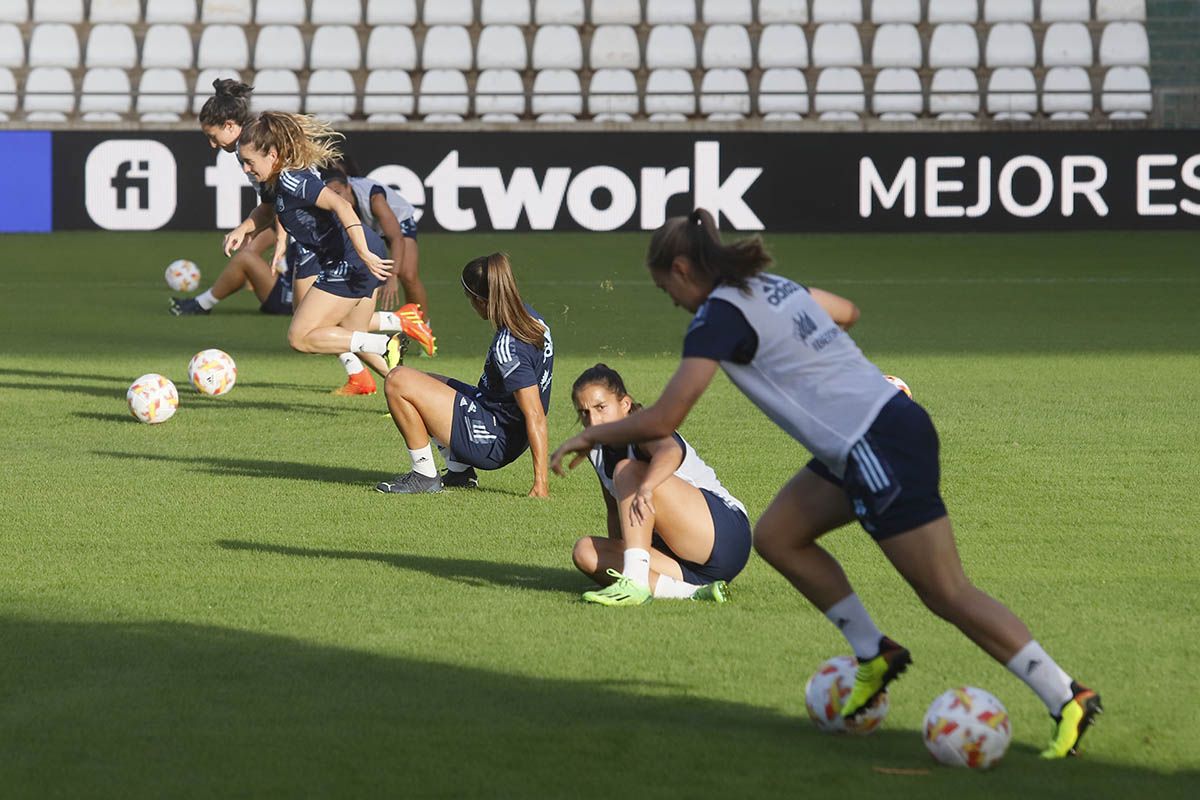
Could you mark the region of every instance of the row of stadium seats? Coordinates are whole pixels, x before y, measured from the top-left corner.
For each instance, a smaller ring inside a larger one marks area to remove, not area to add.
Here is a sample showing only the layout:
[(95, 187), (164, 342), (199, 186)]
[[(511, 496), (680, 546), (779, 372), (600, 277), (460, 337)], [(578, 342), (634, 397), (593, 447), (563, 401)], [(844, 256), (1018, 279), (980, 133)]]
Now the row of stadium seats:
[[(875, 67), (978, 67), (982, 62), (989, 67), (1080, 66), (1147, 66), (1151, 57), (1146, 30), (1140, 22), (1112, 22), (1104, 26), (1096, 43), (1086, 23), (1057, 21), (1046, 26), (1039, 47), (1032, 28), (1027, 24), (1006, 22), (990, 25), (982, 41), (974, 25), (946, 22), (935, 26), (924, 42), (915, 24), (882, 23), (865, 49), (859, 27), (849, 23), (825, 23), (815, 29), (811, 46), (803, 27), (788, 22), (763, 26), (756, 38), (742, 25), (714, 24), (706, 28), (699, 42), (689, 26), (669, 24), (651, 27), (643, 43), (632, 25), (601, 25), (590, 33), (587, 64), (591, 69), (736, 68), (864, 66), (866, 52)], [(161, 23), (147, 28), (139, 43), (131, 25), (102, 22), (91, 27), (81, 63), (87, 67), (237, 69), (360, 69), (364, 63), (360, 32), (348, 25), (318, 26), (307, 44), (299, 26), (269, 24), (258, 29), (252, 54), (244, 28), (225, 24), (206, 25), (195, 47), (187, 26)], [(366, 69), (418, 69), (434, 69), (583, 69), (585, 47), (577, 27), (550, 24), (536, 29), (530, 47), (525, 31), (511, 24), (482, 27), (474, 40), (467, 26), (441, 25), (424, 28), (420, 49), (410, 26), (383, 25), (372, 28), (366, 39), (365, 62)], [(64, 23), (41, 23), (32, 28), (27, 55), (23, 35), (16, 24), (0, 22), (0, 67), (80, 67), (81, 49), (75, 26)]]
[[(1028, 0), (866, 0), (867, 13), (861, 0), (810, 0), (794, 0), (618, 0), (490, 0), (479, 0), (478, 24), (546, 25), (654, 24), (752, 24), (826, 22), (920, 23), (923, 5), (928, 23), (975, 22), (981, 17), (986, 22), (1032, 22), (1035, 18), (1035, 2)], [(476, 23), (476, 0), (423, 0), (419, 15), (417, 0), (318, 0), (142, 0), (91, 0), (85, 5), (84, 0), (32, 0), (32, 16), (29, 0), (0, 0), (0, 21), (21, 22), (119, 22), (231, 24), (362, 24), (382, 24), (469, 25)], [(1043, 21), (1145, 20), (1145, 0), (1095, 0), (1095, 16), (1091, 10), (1092, 0), (1039, 0), (1037, 18)]]

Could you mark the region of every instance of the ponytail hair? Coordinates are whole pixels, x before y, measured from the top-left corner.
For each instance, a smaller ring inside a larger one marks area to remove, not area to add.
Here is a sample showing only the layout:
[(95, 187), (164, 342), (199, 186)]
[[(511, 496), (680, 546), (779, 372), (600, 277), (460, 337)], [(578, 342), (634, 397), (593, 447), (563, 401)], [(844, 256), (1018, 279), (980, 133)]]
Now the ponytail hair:
[(496, 331), (506, 328), (521, 341), (535, 345), (541, 344), (545, 329), (541, 323), (527, 311), (518, 290), (507, 253), (498, 252), (473, 259), (463, 269), (461, 278), (464, 289), (475, 298), (486, 303), (486, 315)]
[(636, 411), (642, 408), (641, 404), (636, 402), (628, 392), (621, 376), (617, 371), (602, 363), (598, 363), (582, 372), (572, 385), (572, 399), (576, 398), (581, 390), (590, 385), (601, 385), (619, 398), (629, 397), (632, 405), (631, 410)]
[(704, 209), (697, 209), (687, 216), (671, 218), (652, 235), (647, 254), (647, 266), (657, 272), (668, 271), (676, 258), (682, 256), (688, 259), (699, 276), (716, 284), (727, 284), (743, 290), (748, 288), (747, 280), (761, 272), (773, 262), (759, 235), (748, 237), (729, 244), (723, 244), (711, 213)]
[(278, 152), (279, 160), (276, 167), (276, 176), (280, 171), (325, 167), (340, 156), (336, 141), (345, 137), (326, 124), (310, 116), (283, 112), (269, 111), (259, 115), (244, 126), (239, 142), (250, 145), (263, 154), (273, 148)]
[(228, 120), (244, 127), (254, 118), (248, 102), (254, 87), (236, 80), (227, 78), (219, 79), (213, 81), (214, 94), (204, 102), (199, 114), (199, 121), (202, 127), (222, 127)]

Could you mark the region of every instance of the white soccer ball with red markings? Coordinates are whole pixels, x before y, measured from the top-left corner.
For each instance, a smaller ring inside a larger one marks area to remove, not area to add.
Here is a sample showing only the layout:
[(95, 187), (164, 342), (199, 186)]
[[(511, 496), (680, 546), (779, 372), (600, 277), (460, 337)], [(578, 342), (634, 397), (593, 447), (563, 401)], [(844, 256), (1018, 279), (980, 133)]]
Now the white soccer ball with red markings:
[(195, 263), (189, 260), (179, 259), (170, 263), (166, 269), (165, 275), (166, 281), (171, 290), (179, 292), (191, 292), (198, 288), (201, 277), (200, 271)]
[(173, 416), (178, 406), (179, 398), (175, 385), (167, 378), (159, 374), (151, 373), (139, 377), (127, 390), (127, 400), (131, 415), (143, 423), (155, 424), (164, 422)]
[(805, 700), (808, 713), (815, 725), (823, 732), (865, 735), (872, 733), (880, 727), (888, 712), (889, 704), (886, 692), (882, 693), (873, 703), (853, 720), (844, 720), (840, 714), (842, 704), (852, 691), (858, 666), (857, 660), (850, 656), (838, 656), (825, 661), (807, 682), (805, 689)]
[(218, 396), (226, 394), (234, 387), (237, 377), (237, 369), (234, 360), (224, 351), (215, 348), (204, 350), (196, 354), (191, 360), (188, 368), (189, 378), (196, 389), (205, 395)]
[(987, 770), (1002, 759), (1010, 743), (1012, 733), (1008, 713), (999, 700), (984, 690), (973, 687), (960, 687), (945, 692), (933, 701), (926, 714), (924, 722), (924, 741), (926, 747), (936, 760), (945, 765)]
[(903, 379), (893, 375), (884, 375), (885, 379), (899, 390), (905, 394), (911, 399), (913, 396), (911, 389)]

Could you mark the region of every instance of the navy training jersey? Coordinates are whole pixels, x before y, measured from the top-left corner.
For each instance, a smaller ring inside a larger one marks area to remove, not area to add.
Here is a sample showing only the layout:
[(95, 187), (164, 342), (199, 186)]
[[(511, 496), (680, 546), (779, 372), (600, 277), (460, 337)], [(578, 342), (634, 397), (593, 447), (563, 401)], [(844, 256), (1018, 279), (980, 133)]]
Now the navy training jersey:
[[(359, 261), (358, 257), (345, 231), (334, 213), (317, 207), (315, 202), (326, 185), (314, 170), (289, 170), (280, 173), (275, 186), (275, 210), (285, 230), (303, 247), (315, 253), (322, 267), (337, 265), (348, 260)], [(372, 231), (364, 226), (363, 230), (370, 250), (383, 258), (387, 257), (386, 244)]]
[(481, 398), (487, 402), (500, 422), (507, 425), (517, 423), (524, 425), (524, 418), (514, 396), (514, 391), (538, 384), (544, 412), (548, 413), (553, 372), (554, 352), (550, 329), (541, 316), (527, 304), (526, 309), (544, 328), (542, 343), (532, 345), (517, 338), (506, 328), (500, 329), (496, 334), (489, 349), (478, 386), (481, 391)]

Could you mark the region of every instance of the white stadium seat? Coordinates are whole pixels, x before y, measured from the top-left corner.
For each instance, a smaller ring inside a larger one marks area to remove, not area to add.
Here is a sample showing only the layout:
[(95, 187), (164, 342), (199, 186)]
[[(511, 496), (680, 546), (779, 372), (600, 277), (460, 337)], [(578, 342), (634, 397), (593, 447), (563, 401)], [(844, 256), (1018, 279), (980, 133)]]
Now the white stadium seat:
[(84, 20), (83, 0), (33, 0), (33, 10), (32, 19), (34, 23), (55, 22), (78, 24)]
[(140, 114), (139, 120), (143, 123), (177, 123), (181, 121), (181, 117), (180, 113), (160, 111), (152, 111)]
[(593, 121), (598, 123), (605, 122), (634, 122), (633, 115), (622, 112), (602, 112), (593, 116)]
[(731, 68), (747, 70), (753, 66), (750, 37), (746, 28), (740, 25), (715, 24), (708, 27), (705, 32), (701, 49), (703, 67), (707, 69), (718, 68)]
[(567, 69), (547, 69), (536, 74), (533, 84), (531, 110), (534, 115), (560, 114), (581, 115), (583, 110), (582, 92), (578, 73)]
[(646, 22), (651, 25), (674, 24), (693, 25), (696, 21), (696, 8), (694, 0), (646, 0)]
[(589, 54), (589, 66), (594, 69), (614, 68), (631, 69), (638, 69), (641, 64), (640, 48), (636, 32), (632, 25), (606, 24), (595, 28), (591, 40)]
[(1044, 34), (1042, 50), (1042, 65), (1047, 67), (1062, 66), (1091, 66), (1093, 62), (1092, 38), (1085, 23), (1075, 22), (1057, 22), (1049, 25)]
[(584, 24), (584, 7), (583, 0), (536, 0), (534, 17), (536, 25), (567, 25), (580, 26)]
[(758, 65), (762, 68), (784, 68), (788, 67), (805, 68), (809, 65), (807, 38), (799, 24), (784, 23), (768, 25), (763, 28), (759, 39), (758, 50)]
[(88, 70), (82, 79), (79, 112), (111, 112), (119, 114), (128, 113), (132, 107), (131, 88), (128, 74), (124, 69), (109, 67), (101, 67)]
[(371, 116), (379, 114), (404, 115), (411, 115), (415, 107), (413, 84), (407, 71), (396, 69), (381, 69), (369, 73), (364, 86), (363, 99), (363, 113)]
[(1056, 114), (1072, 114), (1083, 113), (1085, 117), (1093, 111), (1094, 103), (1091, 84), (1087, 71), (1080, 67), (1054, 67), (1047, 71), (1044, 79), (1042, 93), (1042, 110), (1053, 117)]
[(1119, 66), (1109, 69), (1105, 75), (1102, 88), (1101, 105), (1103, 111), (1110, 114), (1117, 112), (1130, 112), (1149, 113), (1153, 107), (1150, 78), (1145, 69), (1139, 66)]
[(683, 25), (660, 25), (651, 29), (646, 43), (646, 67), (650, 69), (671, 68), (694, 69), (696, 65), (696, 49), (694, 37), (690, 28)]
[(1096, 19), (1100, 21), (1144, 21), (1146, 17), (1146, 5), (1145, 0), (1096, 0)]
[(192, 105), (192, 114), (198, 114), (206, 101), (213, 95), (214, 89), (213, 84), (214, 80), (230, 78), (241, 82), (244, 78), (239, 70), (224, 68), (210, 68), (199, 71), (195, 80)]
[(12, 71), (4, 67), (0, 67), (0, 112), (12, 113), (16, 111), (17, 103), (16, 82), (14, 77)]
[(422, 21), (426, 26), (441, 25), (454, 25), (471, 26), (474, 21), (474, 5), (472, 0), (425, 0), (422, 11)]
[(921, 115), (923, 108), (923, 96), (921, 82), (915, 69), (907, 68), (889, 68), (881, 70), (877, 75), (874, 82), (872, 100), (872, 112), (878, 116), (885, 114), (906, 114)]
[[(641, 0), (593, 0), (590, 4), (590, 20), (593, 25), (601, 25), (614, 24), (635, 26), (641, 23)], [(502, 2), (504, 0), (492, 0)], [(485, 4), (489, 0), (484, 0)]]
[(1146, 30), (1140, 22), (1114, 22), (1106, 25), (1101, 36), (1099, 48), (1099, 58), (1101, 66), (1148, 66), (1150, 57), (1149, 45)]
[(803, 115), (809, 113), (809, 103), (806, 78), (801, 70), (793, 68), (766, 69), (760, 78), (757, 102), (759, 112), (765, 115), (778, 114), (788, 114)]
[(141, 20), (141, 0), (90, 0), (88, 20), (93, 23), (117, 23), (136, 24)]
[(75, 26), (63, 23), (43, 23), (34, 27), (28, 45), (28, 64), (32, 67), (62, 67), (73, 69), (80, 65), (80, 48)]
[(181, 24), (159, 24), (148, 27), (143, 42), (141, 64), (142, 68), (165, 67), (181, 69), (190, 69), (194, 63), (193, 41), (186, 27)]
[(877, 25), (889, 23), (905, 23), (915, 25), (921, 23), (921, 0), (874, 0), (871, 4), (871, 21)]
[(72, 113), (75, 108), (75, 86), (70, 72), (62, 67), (37, 67), (30, 70), (25, 79), (23, 108), (25, 112), (49, 112)]
[(593, 73), (588, 90), (588, 113), (595, 117), (601, 114), (637, 114), (639, 105), (637, 84), (633, 72), (627, 69), (600, 69)]
[[(311, 69), (344, 69), (355, 70), (361, 66), (362, 61), (359, 37), (355, 28), (348, 25), (331, 24), (318, 27), (315, 31), (311, 42), (309, 62)], [(470, 50), (468, 45), (468, 59)]]
[(1036, 81), (1031, 70), (1024, 68), (1000, 68), (993, 70), (989, 78), (986, 104), (988, 113), (995, 115), (1003, 113), (1018, 113), (1031, 114), (1037, 112), (1038, 106)]
[(923, 62), (921, 41), (916, 26), (909, 24), (886, 23), (877, 28), (872, 46), (871, 64), (876, 67), (907, 67), (916, 69), (921, 67)]
[(305, 23), (307, 14), (306, 4), (305, 0), (258, 0), (255, 9), (255, 22), (259, 25), (276, 24), (299, 25)]
[(480, 121), (486, 123), (505, 124), (520, 123), (520, 117), (514, 114), (501, 113), (486, 113), (479, 116)]
[(854, 122), (859, 120), (859, 112), (840, 110), (832, 110), (821, 112), (818, 119), (823, 122)]
[(126, 69), (131, 69), (138, 65), (137, 45), (131, 27), (125, 24), (110, 23), (94, 24), (89, 34), (85, 52), (85, 65), (89, 67), (120, 67)]
[(421, 61), (423, 69), (442, 69), (465, 70), (471, 69), (473, 60), (473, 47), (467, 27), (446, 25), (427, 28), (422, 46), (422, 57)]
[(857, 26), (849, 23), (828, 23), (817, 27), (812, 44), (812, 61), (814, 67), (826, 67), (861, 66), (863, 62), (862, 46)]
[(931, 68), (962, 67), (974, 69), (979, 65), (980, 58), (978, 38), (974, 26), (963, 23), (945, 23), (934, 28), (929, 45), (928, 63)]
[(573, 123), (577, 121), (577, 116), (573, 114), (558, 112), (549, 112), (538, 115), (535, 122), (542, 123), (554, 123), (558, 124), (565, 123)]
[(561, 69), (580, 70), (583, 65), (583, 53), (578, 28), (570, 25), (547, 24), (539, 27), (534, 37), (532, 48), (532, 66), (534, 70), (551, 69)]
[(475, 86), (475, 115), (509, 114), (520, 116), (526, 112), (525, 84), (516, 69), (485, 69), (478, 74)]
[(367, 0), (366, 21), (369, 26), (384, 25), (415, 25), (417, 21), (416, 0)]
[(1037, 57), (1032, 30), (1028, 25), (1021, 23), (994, 23), (989, 30), (985, 50), (987, 67), (1032, 67), (1036, 65)]
[(978, 0), (928, 0), (928, 20), (929, 24), (958, 23), (975, 23), (978, 19)]
[(438, 123), (442, 124), (451, 123), (460, 123), (464, 121), (464, 115), (455, 113), (445, 112), (435, 112), (426, 115), (423, 120), (428, 123)]
[(478, 69), (510, 69), (523, 70), (527, 68), (529, 63), (525, 37), (520, 28), (514, 25), (492, 25), (481, 29), (476, 46), (476, 64)]
[(368, 41), (366, 57), (366, 65), (369, 70), (382, 69), (395, 69), (414, 70), (417, 65), (417, 50), (411, 27), (405, 25), (379, 25), (372, 28)]
[(758, 15), (759, 21), (762, 25), (781, 23), (787, 23), (804, 24), (808, 22), (808, 0), (758, 0)]
[(753, 14), (751, 0), (703, 0), (701, 17), (706, 24), (729, 24), (750, 25), (753, 21)]
[(305, 68), (306, 60), (305, 46), (299, 28), (291, 25), (265, 25), (259, 29), (254, 52), (254, 66), (258, 69), (275, 68), (301, 70)]
[[(316, 26), (333, 24), (338, 25), (359, 25), (362, 21), (362, 5), (360, 0), (312, 0), (310, 15), (310, 22)], [(436, 6), (448, 5), (452, 0), (437, 0)]]
[(985, 0), (984, 7), (984, 21), (989, 23), (1004, 22), (1032, 22), (1034, 18), (1034, 5), (1033, 0)]
[(532, 18), (529, 0), (482, 0), (480, 16), (481, 25), (503, 24), (529, 25)]
[(745, 115), (750, 113), (750, 103), (749, 86), (745, 73), (737, 69), (719, 68), (708, 70), (702, 78), (700, 93), (700, 112), (705, 115), (722, 114), (732, 114)]
[(467, 81), (462, 71), (451, 69), (432, 69), (425, 72), (421, 80), (417, 104), (417, 112), (424, 117), (431, 115), (467, 115), (469, 103)]
[(1044, 22), (1086, 22), (1090, 20), (1090, 0), (1041, 0), (1040, 7), (1040, 19)]
[(159, 112), (166, 112), (180, 115), (187, 112), (188, 98), (186, 81), (181, 70), (162, 68), (143, 69), (138, 85), (136, 111), (140, 114)]
[(0, 67), (6, 67), (21, 68), (25, 66), (25, 48), (24, 39), (18, 26), (12, 23), (0, 23)]
[(813, 0), (811, 18), (813, 23), (818, 24), (833, 22), (862, 23), (862, 4), (856, 0)]
[(235, 25), (208, 25), (203, 29), (198, 46), (197, 65), (198, 69), (225, 68), (240, 70), (245, 69), (249, 66), (249, 49), (243, 29)]
[(251, 110), (256, 113), (270, 110), (299, 113), (301, 109), (300, 84), (295, 72), (291, 70), (282, 70), (268, 69), (257, 72), (252, 80), (254, 91), (250, 99)]
[(246, 25), (250, 23), (252, 18), (252, 0), (203, 0), (201, 8), (201, 22), (207, 25), (218, 23)]
[(1144, 120), (1148, 118), (1147, 112), (1137, 111), (1115, 111), (1108, 114), (1109, 120)]
[(197, 8), (195, 0), (147, 0), (144, 22), (148, 24), (170, 23), (179, 24), (191, 24), (195, 22), (197, 17)]
[(695, 113), (696, 105), (694, 84), (690, 73), (683, 69), (659, 69), (651, 72), (647, 80), (644, 100), (646, 113), (651, 115), (660, 114), (677, 114), (690, 115)]
[(0, 22), (23, 23), (27, 22), (29, 17), (28, 0), (0, 0)]
[(978, 112), (980, 104), (977, 78), (973, 70), (962, 68), (950, 68), (937, 70), (933, 76), (930, 87), (929, 102), (930, 113), (940, 116), (946, 114), (973, 114)]
[(864, 112), (866, 105), (863, 78), (857, 69), (841, 67), (832, 67), (821, 71), (817, 79), (814, 101), (814, 109), (819, 115), (828, 112), (849, 112), (857, 114)]
[(306, 113), (314, 114), (328, 118), (334, 115), (349, 115), (355, 113), (357, 104), (357, 93), (353, 77), (348, 71), (339, 69), (314, 70), (310, 75), (306, 88), (304, 107)]

